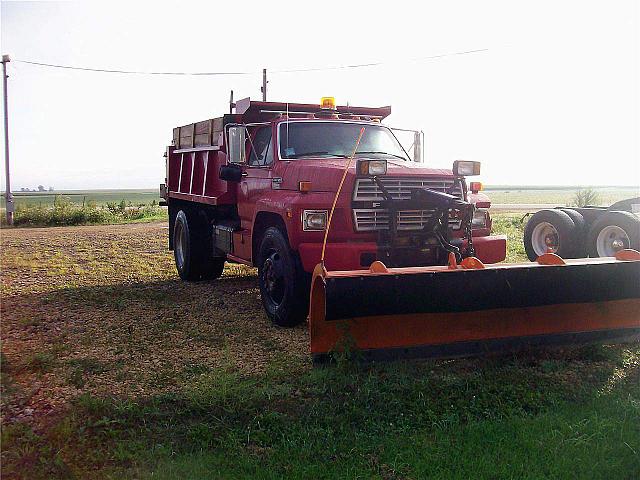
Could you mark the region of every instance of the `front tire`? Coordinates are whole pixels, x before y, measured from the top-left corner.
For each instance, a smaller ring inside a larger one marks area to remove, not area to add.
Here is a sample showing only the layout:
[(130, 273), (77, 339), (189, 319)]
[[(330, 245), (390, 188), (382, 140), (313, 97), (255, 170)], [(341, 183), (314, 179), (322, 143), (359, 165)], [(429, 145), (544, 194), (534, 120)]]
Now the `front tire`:
[(191, 212), (180, 210), (176, 217), (173, 234), (174, 258), (177, 270), (181, 279), (187, 281), (194, 281), (215, 279), (221, 276), (224, 269), (225, 257), (213, 257), (209, 232), (206, 222)]
[(578, 252), (576, 247), (579, 243), (579, 233), (574, 222), (568, 214), (560, 210), (551, 209), (547, 209), (536, 212), (529, 220), (526, 225), (524, 233), (524, 242), (525, 250), (530, 261), (534, 261), (541, 255), (548, 252), (554, 253), (564, 258), (571, 258)]
[(258, 274), (260, 291), (263, 305), (268, 316), (274, 324), (285, 327), (291, 327), (302, 323), (307, 317), (309, 302), (309, 275), (304, 272), (300, 261), (296, 254), (292, 251), (286, 238), (278, 228), (270, 227), (265, 232), (259, 249), (258, 264)]

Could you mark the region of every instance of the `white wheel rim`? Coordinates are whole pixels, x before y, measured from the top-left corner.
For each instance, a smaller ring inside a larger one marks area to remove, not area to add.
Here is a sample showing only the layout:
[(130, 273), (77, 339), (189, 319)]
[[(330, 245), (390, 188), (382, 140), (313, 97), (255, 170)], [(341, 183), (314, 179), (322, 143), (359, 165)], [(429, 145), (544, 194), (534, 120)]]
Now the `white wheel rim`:
[(614, 225), (610, 225), (602, 229), (599, 233), (596, 240), (596, 248), (599, 257), (606, 257), (615, 256), (616, 252), (626, 248), (629, 248), (630, 242), (628, 235), (622, 228)]
[(556, 229), (550, 222), (542, 222), (534, 227), (531, 238), (533, 249), (537, 256), (539, 256), (549, 252), (556, 253), (559, 247), (559, 237)]
[(180, 222), (176, 226), (175, 244), (174, 248), (176, 253), (176, 262), (179, 269), (183, 269), (185, 258), (184, 249), (185, 237), (184, 239), (185, 234), (183, 226)]

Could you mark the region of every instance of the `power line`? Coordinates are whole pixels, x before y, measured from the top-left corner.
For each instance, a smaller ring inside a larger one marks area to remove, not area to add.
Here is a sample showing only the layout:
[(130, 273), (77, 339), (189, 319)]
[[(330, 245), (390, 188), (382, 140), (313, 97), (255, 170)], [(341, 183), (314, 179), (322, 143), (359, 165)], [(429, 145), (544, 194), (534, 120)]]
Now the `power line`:
[(105, 73), (129, 74), (142, 75), (172, 75), (195, 76), (218, 76), (231, 75), (249, 75), (255, 72), (159, 72), (139, 71), (119, 70), (96, 68), (81, 67), (65, 65), (52, 64), (25, 60), (13, 60), (16, 62), (38, 66), (55, 68), (75, 70), (96, 72)]
[(305, 72), (330, 70), (347, 69), (362, 68), (380, 66), (393, 63), (411, 63), (446, 57), (478, 53), (490, 50), (486, 48), (484, 49), (480, 49), (442, 54), (424, 57), (415, 58), (403, 61), (393, 62), (395, 61), (383, 62), (378, 62), (359, 64), (324, 67), (317, 67), (281, 70), (272, 70), (271, 73), (290, 73)]
[[(250, 72), (167, 72), (145, 71), (137, 71), (116, 69), (94, 68), (54, 64), (24, 60), (13, 60), (15, 62), (43, 67), (105, 73), (141, 75), (198, 76), (232, 76), (251, 75), (258, 74), (260, 71)], [(393, 61), (385, 62), (377, 62), (358, 64), (352, 64), (323, 67), (316, 67), (274, 70), (270, 70), (271, 73), (291, 73), (321, 71), (375, 67), (393, 63), (411, 63), (447, 57), (465, 55), (486, 52), (489, 48), (448, 53), (411, 59), (400, 62)]]

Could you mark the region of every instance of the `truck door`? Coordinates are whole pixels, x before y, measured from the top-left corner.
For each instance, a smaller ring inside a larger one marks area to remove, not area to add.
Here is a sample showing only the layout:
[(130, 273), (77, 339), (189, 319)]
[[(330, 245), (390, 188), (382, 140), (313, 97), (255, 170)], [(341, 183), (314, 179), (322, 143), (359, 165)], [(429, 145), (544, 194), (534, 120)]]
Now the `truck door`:
[(243, 238), (243, 245), (241, 257), (247, 259), (251, 259), (251, 240), (252, 226), (256, 208), (256, 202), (265, 196), (272, 186), (272, 169), (274, 154), (273, 150), (272, 129), (270, 125), (257, 127), (248, 133), (251, 139), (247, 139), (246, 146), (248, 159), (243, 172), (243, 176), (238, 189), (238, 212), (241, 222), (241, 229), (248, 234), (247, 239)]

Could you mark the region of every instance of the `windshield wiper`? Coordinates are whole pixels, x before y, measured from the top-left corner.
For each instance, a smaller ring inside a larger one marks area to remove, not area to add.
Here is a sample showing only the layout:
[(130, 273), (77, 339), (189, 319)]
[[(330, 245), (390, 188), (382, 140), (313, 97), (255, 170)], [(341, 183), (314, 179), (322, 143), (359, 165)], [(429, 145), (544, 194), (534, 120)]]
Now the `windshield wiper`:
[(357, 151), (356, 154), (383, 154), (395, 157), (401, 159), (405, 161), (409, 160), (405, 157), (398, 155), (382, 151)]
[(331, 153), (327, 151), (317, 151), (315, 152), (308, 152), (291, 155), (290, 155), (284, 158), (287, 159), (292, 159), (299, 158), (307, 156), (320, 155), (328, 155), (334, 157), (344, 158), (348, 158), (348, 156), (343, 154), (337, 154)]

